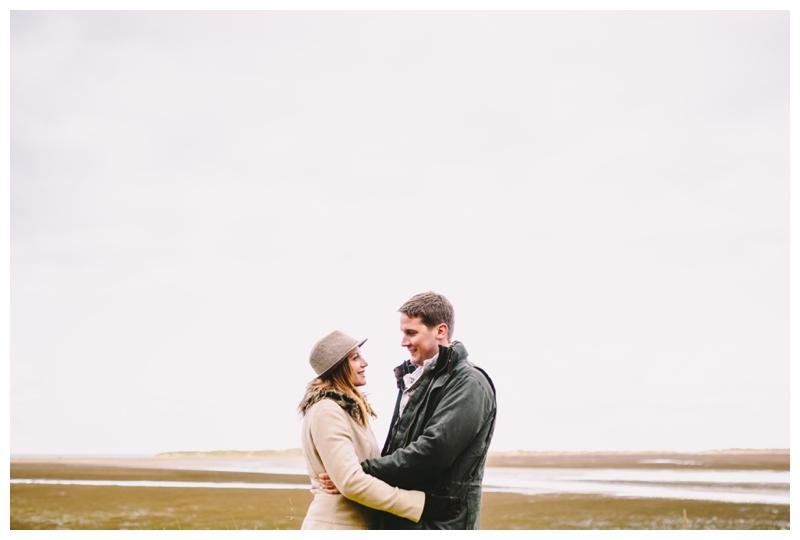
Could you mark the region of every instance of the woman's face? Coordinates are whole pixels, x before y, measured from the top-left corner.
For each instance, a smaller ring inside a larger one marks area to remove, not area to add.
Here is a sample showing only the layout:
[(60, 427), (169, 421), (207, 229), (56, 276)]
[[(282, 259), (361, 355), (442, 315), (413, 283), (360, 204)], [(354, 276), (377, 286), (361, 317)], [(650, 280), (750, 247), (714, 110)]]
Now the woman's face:
[(351, 380), (354, 386), (364, 386), (366, 382), (365, 370), (368, 364), (364, 357), (362, 356), (358, 347), (348, 355), (348, 361), (349, 363)]

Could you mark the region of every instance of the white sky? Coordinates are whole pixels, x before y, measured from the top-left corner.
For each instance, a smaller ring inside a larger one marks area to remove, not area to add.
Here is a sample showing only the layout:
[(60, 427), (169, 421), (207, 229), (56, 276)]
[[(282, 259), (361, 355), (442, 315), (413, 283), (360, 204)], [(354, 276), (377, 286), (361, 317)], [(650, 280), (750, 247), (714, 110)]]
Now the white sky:
[(404, 359), (396, 308), (412, 294), (431, 288), (448, 296), (456, 307), (456, 334), (497, 385), (499, 414), (492, 450), (697, 449), (789, 446), (788, 195), (789, 73), (788, 14), (784, 13), (37, 13), (16, 12), (11, 17), (11, 453), (151, 453), (160, 451), (299, 447), (299, 418), (294, 410), (312, 373), (306, 358), (315, 340), (334, 328), (367, 338), (368, 392), (380, 415), (374, 430), (382, 441), (395, 397), (391, 368)]

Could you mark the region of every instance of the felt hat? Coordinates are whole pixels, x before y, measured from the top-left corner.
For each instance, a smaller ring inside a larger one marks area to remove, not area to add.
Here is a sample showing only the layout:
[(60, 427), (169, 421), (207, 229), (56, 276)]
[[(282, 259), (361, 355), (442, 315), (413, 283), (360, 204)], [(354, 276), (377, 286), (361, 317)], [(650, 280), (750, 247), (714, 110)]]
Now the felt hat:
[(309, 358), (309, 362), (312, 368), (319, 377), (330, 370), (346, 358), (349, 353), (354, 349), (363, 345), (367, 340), (360, 341), (340, 331), (336, 330), (321, 339), (314, 345)]

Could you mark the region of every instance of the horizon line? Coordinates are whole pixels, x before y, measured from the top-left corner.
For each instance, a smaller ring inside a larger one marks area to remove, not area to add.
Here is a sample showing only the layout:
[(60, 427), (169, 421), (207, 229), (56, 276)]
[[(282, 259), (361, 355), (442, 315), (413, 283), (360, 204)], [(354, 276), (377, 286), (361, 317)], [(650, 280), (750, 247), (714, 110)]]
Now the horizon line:
[[(274, 454), (278, 453), (289, 454), (302, 454), (302, 448), (289, 448), (287, 449), (270, 449), (248, 450), (225, 449), (221, 450), (170, 450), (151, 453), (75, 452), (22, 452), (10, 453), (10, 458), (21, 457), (129, 457), (134, 458), (167, 456), (172, 454), (177, 455), (248, 454)], [(762, 448), (752, 447), (727, 447), (729, 448), (693, 449), (628, 449), (624, 450), (614, 449), (576, 450), (555, 449), (539, 450), (522, 449), (489, 451), (487, 456), (509, 454), (627, 454), (645, 453), (682, 454), (695, 454), (733, 452), (790, 452), (790, 447), (783, 448), (767, 447)]]

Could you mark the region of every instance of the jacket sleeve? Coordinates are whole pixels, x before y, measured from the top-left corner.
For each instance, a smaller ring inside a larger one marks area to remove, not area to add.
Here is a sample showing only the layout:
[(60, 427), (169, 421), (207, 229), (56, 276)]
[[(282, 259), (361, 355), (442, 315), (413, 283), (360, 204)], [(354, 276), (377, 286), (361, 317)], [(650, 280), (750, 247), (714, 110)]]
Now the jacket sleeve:
[(392, 453), (383, 457), (366, 459), (361, 463), (364, 471), (391, 484), (406, 488), (423, 486), (426, 480), (439, 474), (450, 466), (468, 446), (481, 429), (491, 414), (492, 402), (490, 392), (473, 377), (467, 377), (446, 390), (421, 435), (405, 447), (397, 449)]
[(317, 409), (310, 420), (309, 426), (314, 444), (327, 473), (343, 496), (357, 503), (374, 509), (388, 512), (416, 523), (420, 520), (425, 500), (425, 494), (420, 491), (403, 490), (392, 486), (364, 472), (355, 451), (352, 429), (344, 411), (336, 404), (328, 400), (323, 400), (314, 407)]

